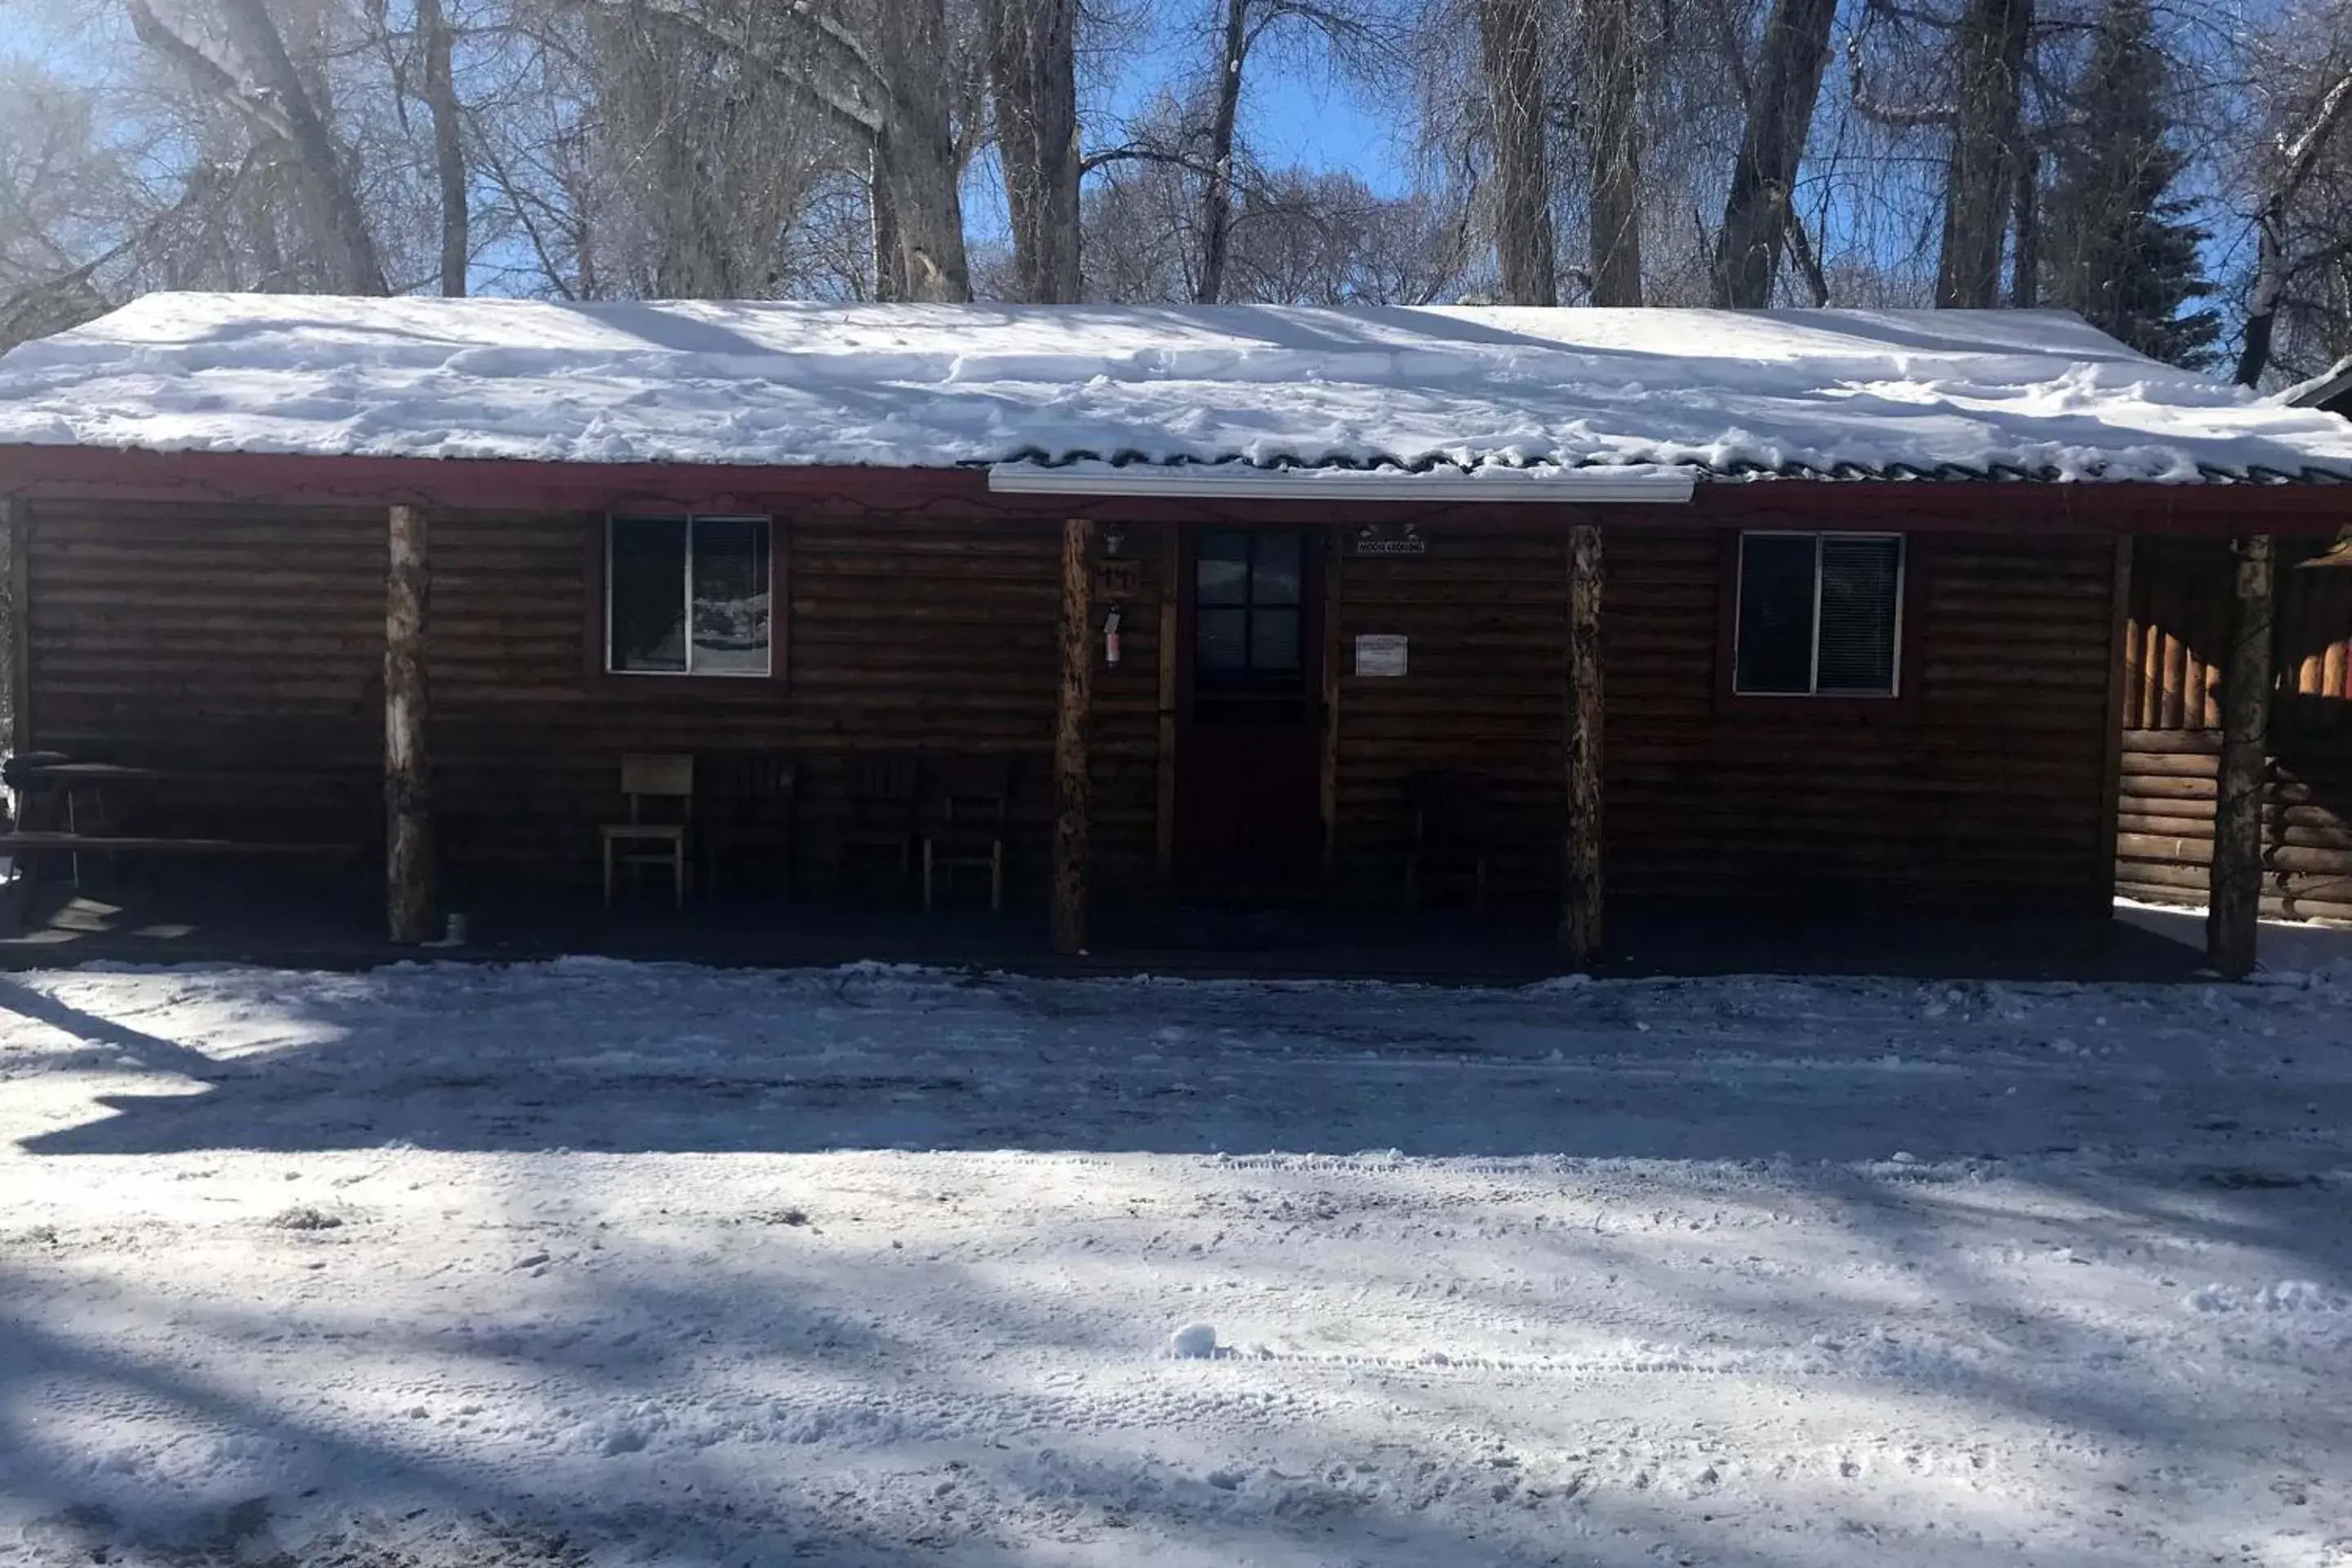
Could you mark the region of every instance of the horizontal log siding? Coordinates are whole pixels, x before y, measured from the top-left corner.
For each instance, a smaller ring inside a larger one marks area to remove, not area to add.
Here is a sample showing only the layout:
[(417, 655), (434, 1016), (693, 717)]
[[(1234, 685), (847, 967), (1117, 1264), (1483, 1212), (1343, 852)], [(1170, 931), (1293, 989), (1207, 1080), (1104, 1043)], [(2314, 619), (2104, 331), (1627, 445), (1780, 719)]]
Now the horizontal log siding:
[(306, 514), (297, 526), (251, 508), (180, 506), (166, 511), (45, 503), (31, 511), (29, 686), (37, 693), (32, 745), (119, 761), (223, 767), (374, 765), (380, 757), (387, 519), (384, 511)]
[[(848, 754), (883, 749), (1012, 752), (1017, 760), (1011, 871), (1016, 889), (1044, 885), (1057, 594), (1054, 527), (947, 520), (804, 516), (777, 520), (787, 570), (789, 684), (687, 685), (649, 678), (614, 693), (585, 679), (590, 552), (599, 520), (572, 514), (534, 518), (440, 513), (434, 518), (429, 673), (436, 802), (455, 889), (518, 875), (584, 886), (595, 874), (597, 824), (618, 817), (617, 762), (624, 751), (786, 751), (802, 757), (801, 871), (822, 878), (845, 805)], [(223, 769), (346, 766), (364, 774), (379, 766), (386, 521), (383, 512), (45, 505), (37, 510), (30, 566), (35, 744), (106, 760)], [(1156, 609), (1129, 615), (1122, 668), (1097, 680), (1103, 711), (1097, 795), (1104, 873), (1150, 874), (1155, 803)], [(342, 795), (338, 836), (366, 841), (382, 832), (370, 794)], [(1141, 574), (1156, 605), (1156, 566)]]
[[(2207, 899), (2221, 741), (2218, 696), (2200, 701), (2199, 691), (2218, 692), (2220, 650), (2224, 646), (2231, 579), (2229, 554), (2221, 545), (2143, 541), (2136, 557), (2117, 808), (2117, 890), (2151, 902), (2199, 905)], [(2263, 824), (2263, 912), (2274, 917), (2352, 921), (2352, 568), (2299, 566), (2317, 547), (2305, 543), (2283, 552), (2275, 586), (2277, 687), (2273, 698)]]
[(1916, 706), (1864, 718), (1811, 712), (1804, 702), (1725, 710), (1717, 702), (1721, 540), (1714, 531), (1612, 529), (1605, 637), (1610, 679), (1606, 759), (1612, 884), (1632, 895), (1685, 896), (1696, 890), (1846, 895), (1871, 890), (1932, 903), (2099, 897), (2113, 564), (2107, 542), (1950, 537), (1912, 540), (1910, 570), (1922, 574), (1904, 680), (1916, 684)]
[(431, 668), (436, 784), (449, 857), (458, 873), (549, 875), (583, 882), (593, 869), (596, 823), (617, 818), (617, 761), (625, 752), (779, 752), (801, 759), (798, 836), (803, 879), (823, 885), (848, 806), (848, 757), (863, 750), (1009, 752), (1016, 758), (1009, 877), (1021, 890), (1043, 887), (1057, 595), (1054, 530), (939, 521), (803, 516), (777, 519), (790, 610), (782, 627), (789, 682), (586, 681), (584, 647), (592, 520), (568, 516), (530, 520), (458, 516), (436, 521)]
[[(1859, 890), (1950, 900), (2084, 892), (2097, 865), (2110, 560), (2104, 542), (1917, 541), (1924, 579), (1916, 710), (1868, 723), (1806, 712), (1719, 712), (1716, 696), (1720, 537), (1713, 529), (1610, 527), (1605, 623), (1609, 874), (1621, 893), (1680, 897)], [(436, 788), (457, 895), (488, 879), (590, 879), (598, 823), (618, 814), (617, 758), (625, 750), (782, 750), (803, 758), (803, 873), (820, 881), (845, 805), (845, 756), (866, 749), (1004, 751), (1020, 758), (1013, 880), (1033, 895), (1044, 883), (1057, 599), (1054, 525), (808, 513), (779, 519), (789, 594), (787, 684), (717, 689), (648, 679), (617, 695), (583, 678), (592, 517), (436, 515), (430, 670)], [(36, 744), (113, 760), (204, 765), (376, 767), (380, 752), (384, 522), (382, 512), (46, 505), (37, 510), (30, 562), (31, 693)], [(1409, 831), (1403, 779), (1416, 768), (1469, 768), (1495, 783), (1499, 889), (1549, 894), (1558, 886), (1566, 671), (1564, 535), (1447, 528), (1423, 558), (1347, 558), (1339, 629), (1336, 869), (1345, 886), (1393, 893)], [(1097, 879), (1108, 890), (1148, 885), (1155, 849), (1160, 528), (1126, 528), (1139, 592), (1127, 602), (1120, 667), (1097, 669), (1093, 756)], [(1409, 676), (1360, 680), (1349, 666), (1355, 635), (1387, 632), (1411, 638)], [(381, 832), (372, 798), (345, 805), (350, 834)]]
[[(1412, 828), (1406, 779), (1416, 771), (1466, 771), (1486, 782), (1496, 847), (1489, 873), (1501, 892), (1556, 891), (1560, 877), (1567, 688), (1567, 556), (1565, 533), (1448, 530), (1433, 534), (1425, 556), (1344, 556), (1340, 564), (1336, 799), (1335, 870), (1344, 888), (1358, 893), (1391, 894), (1402, 887)], [(1354, 638), (1368, 634), (1405, 636), (1409, 672), (1402, 678), (1357, 677), (1353, 664)]]
[[(1717, 531), (1643, 525), (1607, 530), (1605, 596), (1607, 862), (1612, 888), (1636, 897), (1805, 894), (1843, 898), (1870, 888), (1926, 902), (2098, 898), (2113, 555), (2105, 541), (1915, 540), (1925, 590), (1911, 680), (1923, 682), (1916, 709), (1869, 721), (1820, 715), (1797, 702), (1773, 712), (1724, 711), (1717, 699), (1722, 543)], [(1416, 769), (1465, 769), (1487, 777), (1496, 796), (1496, 884), (1507, 890), (1552, 889), (1559, 876), (1566, 665), (1564, 536), (1447, 530), (1433, 537), (1427, 556), (1347, 559), (1340, 648), (1339, 870), (1357, 883), (1395, 884), (1410, 832), (1404, 778)], [(1353, 637), (1398, 632), (1411, 639), (1405, 679), (1358, 679), (1348, 666)]]

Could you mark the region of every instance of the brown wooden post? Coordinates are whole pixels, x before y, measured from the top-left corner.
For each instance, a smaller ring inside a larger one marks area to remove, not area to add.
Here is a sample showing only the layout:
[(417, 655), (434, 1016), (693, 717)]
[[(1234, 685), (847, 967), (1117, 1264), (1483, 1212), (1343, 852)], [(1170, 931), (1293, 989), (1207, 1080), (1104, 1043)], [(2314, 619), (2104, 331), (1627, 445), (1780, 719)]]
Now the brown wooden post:
[(29, 710), (26, 699), (27, 607), (24, 589), (26, 562), (25, 505), (14, 497), (0, 496), (0, 745), (12, 754), (29, 749)]
[(2263, 871), (2263, 805), (2267, 768), (2267, 736), (2273, 689), (2273, 542), (2268, 535), (2248, 535), (2235, 542), (2235, 593), (2222, 704), (2222, 743), (2210, 886), (2206, 951), (2212, 966), (2227, 978), (2242, 978), (2255, 968)]
[(1564, 826), (1564, 878), (1559, 942), (1562, 959), (1579, 968), (1589, 968), (1598, 957), (1603, 939), (1602, 785), (1603, 679), (1600, 630), (1603, 574), (1602, 541), (1599, 526), (1580, 521), (1569, 530), (1568, 615), (1568, 693), (1565, 745), (1566, 819)]
[(1336, 873), (1339, 835), (1339, 775), (1341, 731), (1340, 689), (1343, 592), (1342, 581), (1343, 531), (1335, 528), (1324, 530), (1324, 556), (1320, 616), (1320, 696), (1322, 714), (1318, 773), (1318, 797), (1322, 835), (1320, 875), (1328, 885)]
[(1156, 869), (1162, 895), (1173, 892), (1176, 847), (1178, 712), (1181, 595), (1187, 590), (1182, 576), (1181, 538), (1179, 524), (1164, 524), (1160, 542), (1160, 596), (1158, 624), (1157, 773), (1155, 816)]
[(2109, 684), (2101, 791), (2101, 816), (2097, 830), (2093, 904), (2095, 911), (2111, 912), (2116, 891), (2118, 842), (2123, 731), (2128, 723), (2127, 710), (2136, 682), (2131, 679), (2137, 652), (2131, 635), (2130, 613), (2135, 542), (2132, 534), (2119, 534), (2114, 542), (2112, 602), (2110, 606)]
[(390, 509), (384, 672), (388, 932), (392, 942), (412, 943), (429, 939), (433, 916), (435, 865), (426, 732), (427, 700), (425, 649), (430, 583), (426, 516), (421, 507), (399, 505)]
[(1063, 524), (1061, 556), (1062, 605), (1058, 693), (1054, 761), (1055, 812), (1053, 845), (1052, 946), (1056, 954), (1083, 952), (1087, 942), (1087, 882), (1090, 829), (1090, 790), (1087, 729), (1090, 709), (1094, 629), (1091, 605), (1091, 521), (1073, 518)]

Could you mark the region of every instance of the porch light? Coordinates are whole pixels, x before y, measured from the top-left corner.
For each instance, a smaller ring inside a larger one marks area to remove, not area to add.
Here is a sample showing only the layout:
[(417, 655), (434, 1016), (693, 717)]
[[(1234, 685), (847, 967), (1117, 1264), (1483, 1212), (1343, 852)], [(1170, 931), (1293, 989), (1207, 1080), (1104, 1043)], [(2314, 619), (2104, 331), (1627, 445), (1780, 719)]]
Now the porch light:
[(1668, 469), (1632, 472), (1605, 468), (1533, 471), (1507, 468), (1420, 473), (1335, 468), (1258, 468), (1236, 464), (1118, 466), (1082, 462), (1057, 468), (1022, 462), (993, 465), (988, 471), (992, 493), (1321, 501), (1335, 500), (1382, 501), (1430, 500), (1509, 503), (1684, 503), (1690, 500), (1696, 484), (1690, 473)]

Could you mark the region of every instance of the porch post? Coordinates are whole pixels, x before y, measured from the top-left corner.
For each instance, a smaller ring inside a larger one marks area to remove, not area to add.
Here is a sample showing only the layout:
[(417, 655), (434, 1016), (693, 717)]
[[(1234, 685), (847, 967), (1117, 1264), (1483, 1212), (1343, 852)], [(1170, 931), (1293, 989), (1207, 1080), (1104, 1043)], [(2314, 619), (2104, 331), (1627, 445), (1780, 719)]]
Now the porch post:
[(1090, 805), (1087, 726), (1090, 706), (1093, 659), (1090, 560), (1093, 525), (1087, 518), (1064, 521), (1061, 544), (1061, 613), (1058, 690), (1054, 762), (1055, 810), (1053, 842), (1052, 947), (1057, 954), (1083, 952), (1087, 945)]
[(396, 505), (390, 509), (384, 672), (384, 778), (387, 835), (387, 910), (389, 940), (405, 943), (422, 942), (431, 935), (435, 868), (426, 735), (427, 694), (425, 653), (430, 584), (426, 516), (420, 506)]
[(1580, 521), (1569, 529), (1568, 616), (1568, 693), (1565, 742), (1566, 820), (1564, 826), (1564, 875), (1559, 942), (1562, 959), (1579, 969), (1590, 968), (1598, 957), (1603, 939), (1602, 783), (1603, 677), (1600, 632), (1603, 569), (1601, 529)]
[(29, 749), (29, 710), (26, 698), (28, 609), (25, 591), (26, 569), (26, 518), (24, 504), (13, 497), (0, 495), (0, 747), (12, 754)]
[(2267, 767), (2267, 734), (2273, 690), (2273, 541), (2268, 535), (2246, 535), (2235, 542), (2235, 594), (2222, 701), (2223, 731), (2206, 935), (2209, 961), (2226, 978), (2242, 978), (2255, 968), (2263, 868), (2263, 809)]

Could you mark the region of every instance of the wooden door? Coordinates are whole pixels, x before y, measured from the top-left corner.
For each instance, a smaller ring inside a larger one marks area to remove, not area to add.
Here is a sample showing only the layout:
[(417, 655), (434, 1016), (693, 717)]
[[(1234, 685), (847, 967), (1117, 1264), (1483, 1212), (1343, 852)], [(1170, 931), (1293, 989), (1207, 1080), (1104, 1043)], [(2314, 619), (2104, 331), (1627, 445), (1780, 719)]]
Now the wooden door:
[(1311, 531), (1203, 528), (1188, 531), (1183, 558), (1178, 791), (1178, 879), (1199, 891), (1276, 896), (1307, 889), (1318, 870), (1320, 840), (1320, 536)]

